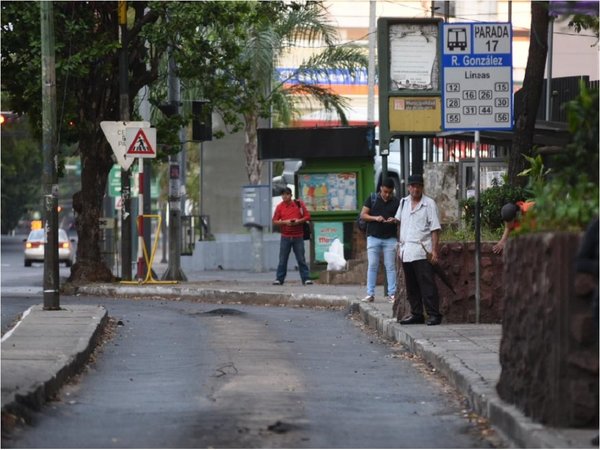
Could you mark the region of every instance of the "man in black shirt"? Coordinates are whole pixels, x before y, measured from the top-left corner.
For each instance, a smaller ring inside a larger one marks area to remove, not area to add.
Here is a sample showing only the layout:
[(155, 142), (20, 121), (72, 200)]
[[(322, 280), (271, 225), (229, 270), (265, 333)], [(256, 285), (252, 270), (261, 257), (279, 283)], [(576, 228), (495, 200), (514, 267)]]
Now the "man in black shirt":
[(361, 217), (367, 224), (367, 253), (368, 259), (367, 282), (367, 295), (362, 302), (374, 302), (376, 282), (380, 256), (383, 252), (388, 287), (389, 301), (393, 303), (396, 290), (396, 270), (397, 234), (397, 222), (395, 215), (399, 205), (399, 200), (394, 195), (394, 180), (388, 177), (383, 182), (376, 198), (373, 202), (370, 195), (365, 202), (361, 211)]

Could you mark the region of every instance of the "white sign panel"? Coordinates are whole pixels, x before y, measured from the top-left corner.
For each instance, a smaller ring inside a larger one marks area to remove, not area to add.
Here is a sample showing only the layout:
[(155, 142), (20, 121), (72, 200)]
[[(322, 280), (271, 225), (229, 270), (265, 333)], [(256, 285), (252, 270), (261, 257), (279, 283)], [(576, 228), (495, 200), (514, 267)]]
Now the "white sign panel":
[(156, 128), (139, 128), (127, 127), (126, 132), (126, 141), (128, 149), (126, 155), (127, 157), (148, 158), (156, 158)]
[(389, 29), (390, 51), (390, 81), (392, 90), (427, 90), (438, 89), (438, 74), (435, 63), (438, 47), (438, 24), (392, 24)]
[(127, 122), (121, 121), (103, 121), (100, 123), (102, 131), (103, 131), (111, 147), (119, 165), (125, 170), (128, 170), (131, 165), (135, 160), (135, 157), (128, 156), (126, 155), (128, 148), (126, 140), (126, 127), (150, 127), (150, 123), (146, 121)]
[(505, 130), (512, 129), (513, 115), (512, 50), (512, 29), (510, 23), (445, 23), (443, 27), (442, 47), (443, 105), (443, 115), (442, 122), (444, 130)]

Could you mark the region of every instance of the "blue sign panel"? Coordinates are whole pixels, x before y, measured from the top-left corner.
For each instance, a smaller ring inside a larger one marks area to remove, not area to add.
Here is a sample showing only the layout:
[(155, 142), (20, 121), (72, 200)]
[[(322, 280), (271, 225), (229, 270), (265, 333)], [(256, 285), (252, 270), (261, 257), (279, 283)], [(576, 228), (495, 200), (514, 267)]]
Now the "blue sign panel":
[(512, 130), (513, 116), (512, 43), (512, 28), (510, 23), (447, 23), (442, 25), (442, 122), (444, 130)]

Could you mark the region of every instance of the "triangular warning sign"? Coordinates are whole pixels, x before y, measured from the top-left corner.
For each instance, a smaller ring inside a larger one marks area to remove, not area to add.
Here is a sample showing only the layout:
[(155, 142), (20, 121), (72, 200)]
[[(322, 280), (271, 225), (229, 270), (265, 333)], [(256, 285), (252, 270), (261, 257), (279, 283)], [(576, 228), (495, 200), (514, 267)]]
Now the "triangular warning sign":
[(155, 152), (149, 140), (146, 136), (144, 129), (140, 128), (137, 132), (127, 151), (127, 155), (138, 157), (145, 156), (154, 156)]

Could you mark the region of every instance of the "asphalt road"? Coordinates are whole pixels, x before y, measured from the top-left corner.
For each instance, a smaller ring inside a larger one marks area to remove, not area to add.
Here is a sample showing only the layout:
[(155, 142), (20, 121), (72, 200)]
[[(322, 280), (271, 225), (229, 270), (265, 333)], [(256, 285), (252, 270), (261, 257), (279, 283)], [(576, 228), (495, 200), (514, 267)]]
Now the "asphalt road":
[[(57, 399), (35, 414), (33, 423), (16, 429), (2, 438), (2, 448), (450, 448), (491, 447), (491, 443), (482, 439), (477, 426), (466, 419), (460, 399), (422, 364), (402, 352), (401, 348), (380, 341), (342, 311), (203, 304), (181, 301), (133, 300), (106, 298), (61, 296), (61, 305), (89, 303), (105, 305), (113, 321), (113, 330), (81, 376), (63, 388)], [(42, 303), (41, 288), (42, 267), (9, 266), (13, 260), (22, 263), (18, 256), (10, 255), (2, 240), (2, 330), (31, 304)]]
[[(33, 304), (43, 304), (43, 274), (44, 268), (43, 263), (33, 263), (31, 267), (24, 267), (23, 248), (23, 241), (28, 235), (9, 236), (1, 235), (1, 254), (0, 265), (2, 306), (1, 311), (1, 329), (2, 335), (6, 332), (23, 311)], [(59, 277), (66, 279), (70, 274), (70, 268), (66, 268), (64, 264), (59, 264)], [(16, 301), (3, 301), (9, 297)]]
[(402, 355), (401, 349), (381, 342), (364, 331), (342, 311), (334, 311), (238, 306), (234, 308), (184, 302), (71, 298), (63, 297), (60, 302), (93, 302), (105, 305), (113, 318), (121, 323), (84, 374), (75, 382), (65, 387), (57, 399), (35, 415), (35, 424), (15, 430), (11, 437), (2, 441), (4, 448), (252, 448), (399, 448), (486, 447), (475, 427), (463, 418), (462, 405), (445, 386)]

